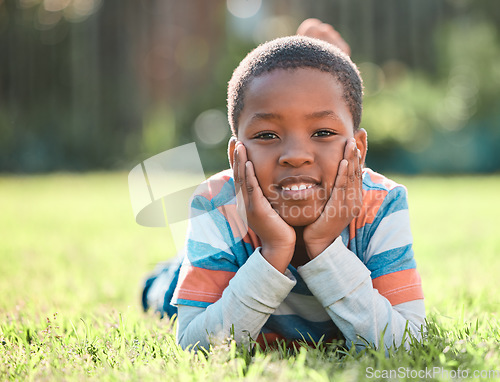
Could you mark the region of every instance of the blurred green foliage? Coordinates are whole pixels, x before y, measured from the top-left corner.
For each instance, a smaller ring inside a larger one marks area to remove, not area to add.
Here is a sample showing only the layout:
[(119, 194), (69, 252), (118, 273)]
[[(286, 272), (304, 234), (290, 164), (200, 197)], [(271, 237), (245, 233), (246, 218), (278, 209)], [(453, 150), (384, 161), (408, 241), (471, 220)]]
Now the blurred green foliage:
[[(242, 0), (246, 6), (261, 4), (256, 14), (245, 18), (237, 17), (224, 0), (148, 1), (123, 0), (120, 4), (98, 0), (0, 0), (0, 172), (41, 172), (57, 170), (83, 170), (103, 168), (129, 168), (148, 157), (181, 144), (196, 141), (206, 172), (213, 172), (227, 167), (226, 150), (227, 137), (220, 136), (220, 119), (200, 118), (208, 110), (225, 111), (226, 86), (233, 70), (246, 53), (262, 41), (294, 32), (304, 18), (317, 17), (334, 25), (351, 45), (353, 59), (360, 67), (366, 88), (362, 126), (369, 132), (368, 165), (379, 171), (394, 171), (410, 173), (433, 172), (494, 172), (500, 170), (500, 157), (494, 154), (500, 149), (498, 100), (500, 96), (500, 45), (499, 36), (500, 12), (495, 0), (473, 1), (424, 0), (328, 1), (307, 2), (276, 0), (265, 2)], [(208, 134), (198, 133), (205, 127)]]
[(438, 68), (435, 73), (410, 70), (398, 63), (387, 62), (381, 75), (386, 80), (384, 88), (371, 97), (369, 85), (365, 101), (363, 126), (370, 132), (369, 140), (376, 153), (369, 158), (379, 166), (393, 171), (412, 172), (484, 172), (497, 171), (500, 167), (500, 158), (494, 154), (500, 147), (498, 99), (500, 95), (500, 72), (498, 64), (500, 57), (500, 47), (496, 30), (491, 23), (470, 21), (468, 26), (455, 21), (444, 25), (436, 31), (436, 60)]

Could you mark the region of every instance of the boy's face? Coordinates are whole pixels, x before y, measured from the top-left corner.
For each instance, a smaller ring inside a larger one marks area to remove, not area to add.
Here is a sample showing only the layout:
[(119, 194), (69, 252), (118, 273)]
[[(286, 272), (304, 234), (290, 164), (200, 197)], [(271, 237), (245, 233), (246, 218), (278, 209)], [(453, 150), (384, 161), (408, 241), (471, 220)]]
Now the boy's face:
[[(340, 162), (343, 158), (345, 146), (348, 139), (354, 136), (352, 116), (342, 96), (342, 87), (330, 73), (308, 68), (299, 68), (291, 70), (277, 69), (253, 79), (246, 90), (244, 107), (239, 120), (238, 140), (245, 145), (249, 161), (253, 162), (257, 179), (264, 194), (273, 207), (290, 226), (304, 226), (312, 223), (319, 217), (331, 193)], [(357, 145), (366, 152), (365, 143)], [(367, 139), (365, 135), (359, 139)]]

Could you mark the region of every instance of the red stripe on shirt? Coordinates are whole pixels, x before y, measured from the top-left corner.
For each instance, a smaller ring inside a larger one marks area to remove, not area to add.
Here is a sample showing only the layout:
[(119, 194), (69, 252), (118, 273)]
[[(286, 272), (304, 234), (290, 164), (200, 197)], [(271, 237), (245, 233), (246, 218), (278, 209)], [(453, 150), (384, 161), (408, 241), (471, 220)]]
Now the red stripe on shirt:
[(234, 237), (244, 238), (247, 234), (248, 230), (248, 225), (242, 220), (237, 211), (237, 206), (234, 204), (227, 204), (216, 208), (223, 215), (230, 226), (230, 229)]
[(234, 237), (238, 237), (242, 238), (245, 243), (250, 244), (255, 248), (261, 246), (260, 240), (258, 237), (248, 226), (241, 218), (237, 210), (237, 206), (234, 204), (227, 204), (217, 208), (220, 213), (224, 216), (229, 223), (232, 232)]
[(373, 287), (378, 290), (380, 294), (388, 299), (391, 305), (395, 305), (410, 301), (424, 298), (422, 289), (420, 276), (416, 269), (409, 269), (395, 272), (378, 277), (372, 280)]
[(235, 272), (216, 270), (210, 270), (192, 266), (183, 265), (180, 271), (178, 284), (180, 287), (176, 290), (173, 299), (179, 299), (190, 300), (213, 303), (220, 299), (224, 290), (228, 285)]
[(390, 191), (391, 190), (401, 185), (393, 181), (378, 173), (377, 173), (370, 169), (365, 169), (365, 173), (369, 174), (370, 178), (373, 183), (382, 185), (385, 188)]
[(354, 224), (350, 223), (349, 230), (350, 241), (354, 238), (356, 234), (356, 230), (361, 228), (368, 224), (372, 224), (384, 200), (388, 193), (388, 191), (382, 190), (363, 190), (363, 203), (361, 212), (359, 216), (353, 220)]
[(206, 181), (200, 184), (197, 189), (195, 193), (196, 195), (205, 197), (208, 200), (212, 200), (214, 196), (218, 195), (227, 182), (231, 179), (231, 170), (227, 170), (213, 176)]

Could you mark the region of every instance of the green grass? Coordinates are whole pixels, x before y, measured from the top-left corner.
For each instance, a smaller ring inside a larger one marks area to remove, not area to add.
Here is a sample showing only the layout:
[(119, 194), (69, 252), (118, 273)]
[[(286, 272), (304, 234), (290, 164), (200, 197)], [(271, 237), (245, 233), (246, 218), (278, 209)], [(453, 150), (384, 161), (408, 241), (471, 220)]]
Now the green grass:
[(303, 348), (296, 352), (281, 350), (259, 352), (252, 357), (231, 343), (214, 349), (207, 357), (180, 349), (175, 344), (172, 323), (141, 311), (139, 299), (143, 277), (159, 262), (175, 254), (167, 228), (143, 228), (134, 222), (129, 199), (126, 173), (98, 173), (84, 175), (62, 174), (34, 177), (0, 176), (0, 380), (142, 380), (217, 381), (238, 379), (278, 381), (301, 380), (322, 380), (358, 381), (391, 369), (401, 381), (426, 370), (439, 371), (434, 379), (448, 380), (459, 370), (496, 370), (500, 370), (500, 331), (498, 286), (500, 243), (497, 226), (500, 207), (495, 203), (500, 185), (500, 177), (393, 177), (408, 186), (417, 262), (423, 281), (430, 330), (422, 344), (412, 344), (410, 353), (403, 349), (392, 351), (387, 358), (384, 351), (370, 349), (357, 355), (329, 345)]

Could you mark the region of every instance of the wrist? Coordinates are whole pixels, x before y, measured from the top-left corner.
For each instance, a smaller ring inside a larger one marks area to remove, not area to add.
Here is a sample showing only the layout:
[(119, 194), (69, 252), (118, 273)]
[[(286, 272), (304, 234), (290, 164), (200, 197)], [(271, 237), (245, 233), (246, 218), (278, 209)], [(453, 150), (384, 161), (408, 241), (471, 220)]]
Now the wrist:
[(293, 256), (295, 245), (267, 245), (263, 243), (261, 249), (261, 254), (263, 258), (275, 268), (282, 273), (286, 273), (285, 272)]
[(333, 240), (325, 241), (310, 243), (306, 243), (305, 248), (306, 246), (306, 251), (310, 259), (312, 260), (326, 250), (336, 239), (335, 237)]

